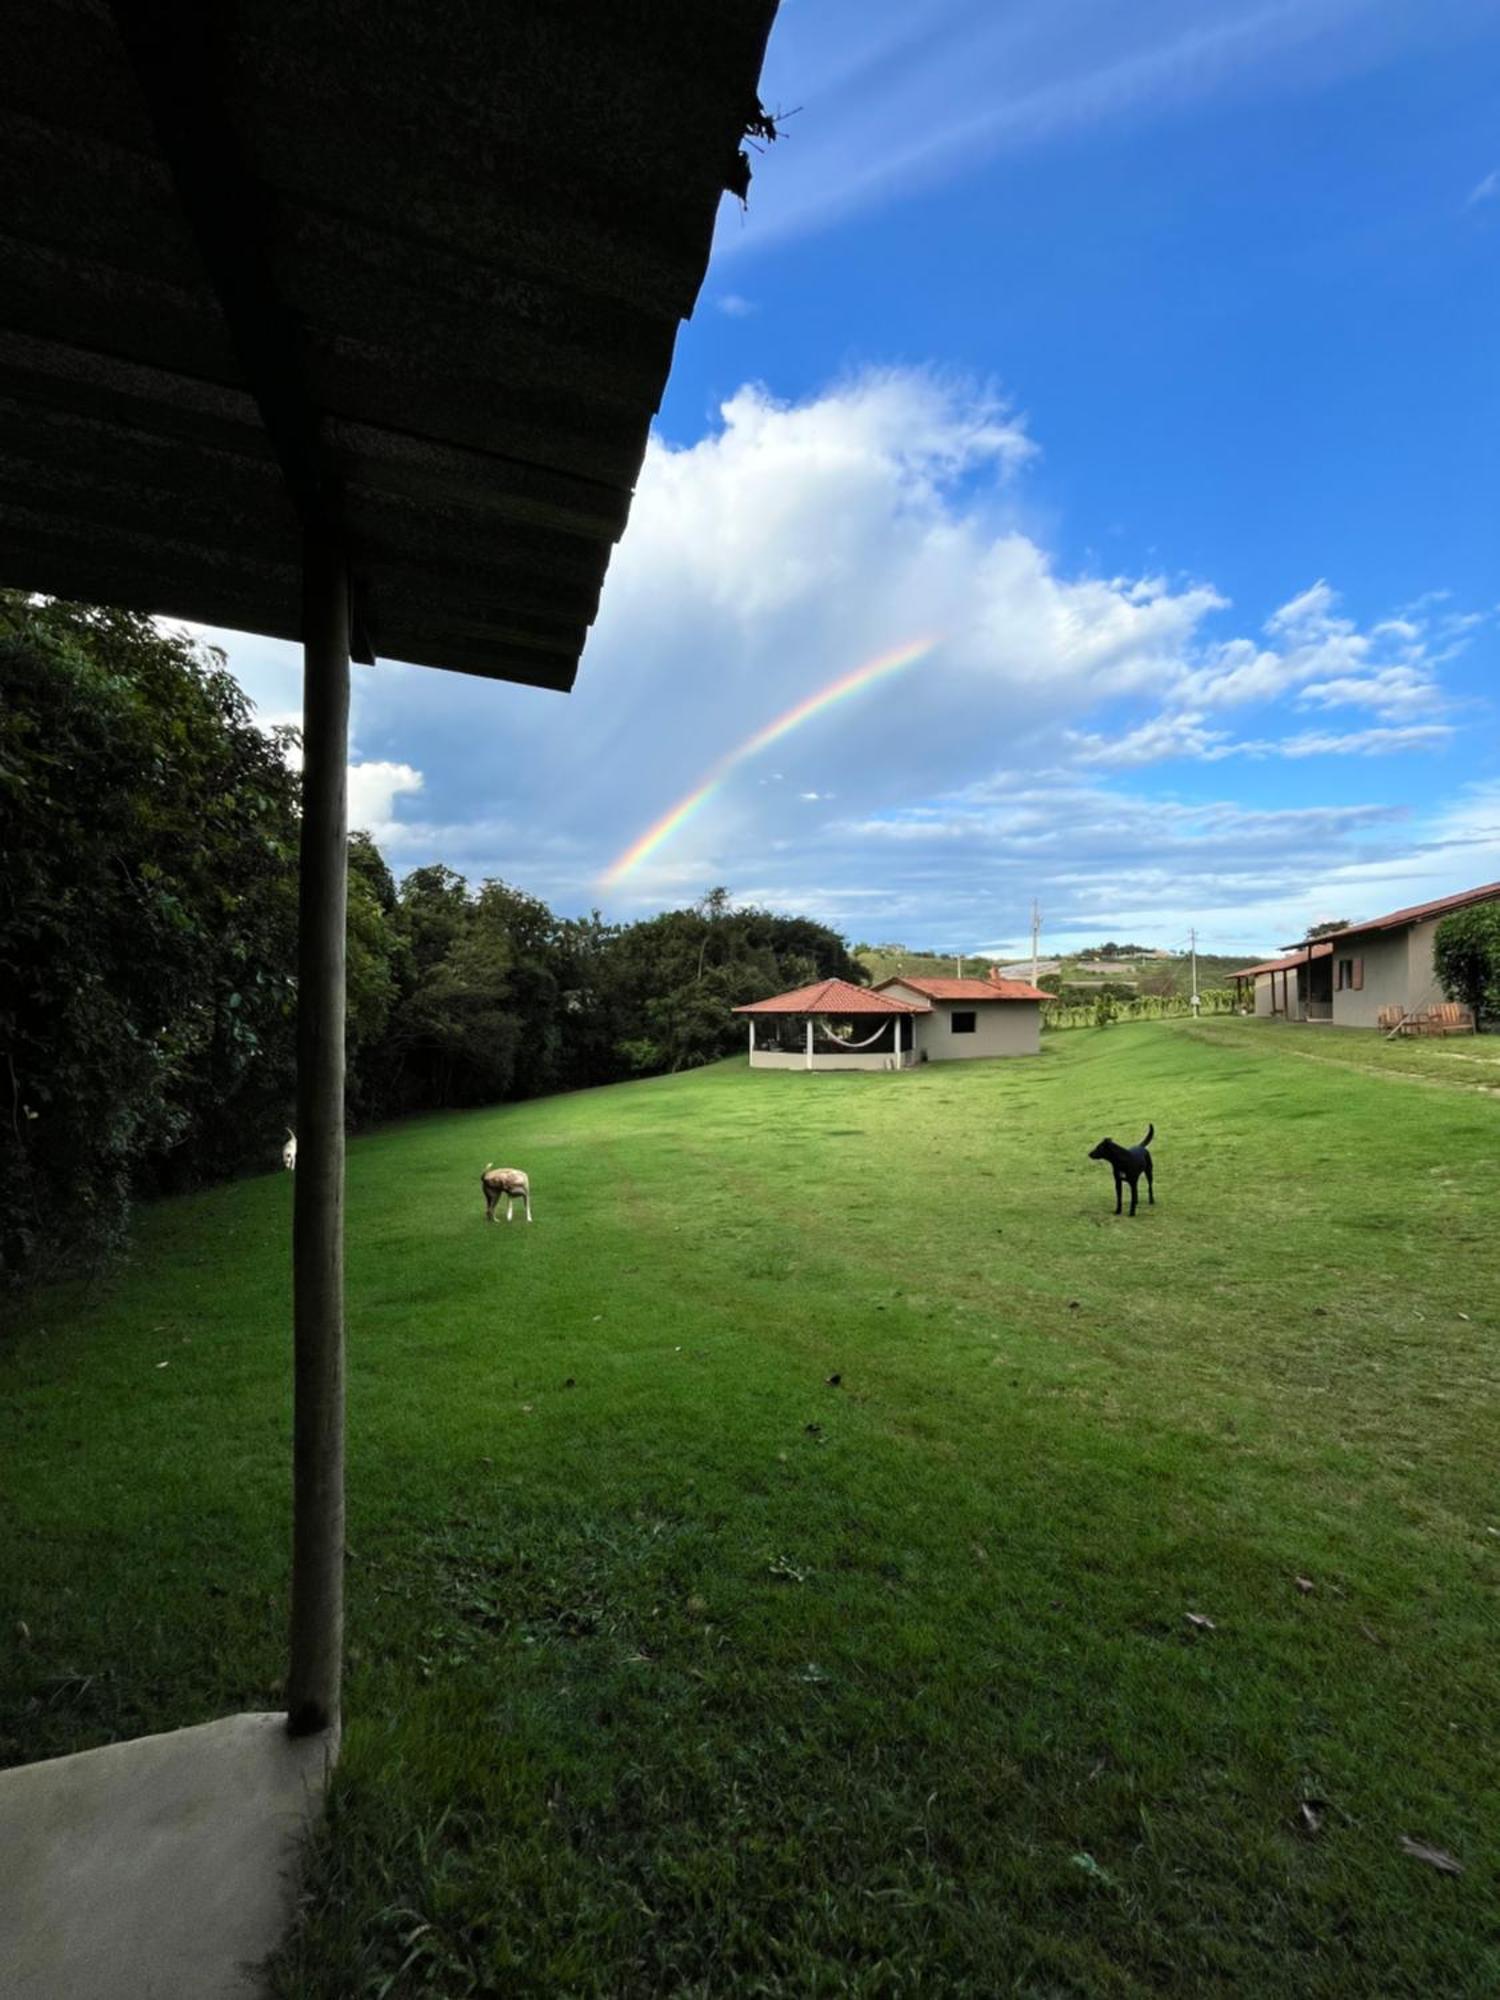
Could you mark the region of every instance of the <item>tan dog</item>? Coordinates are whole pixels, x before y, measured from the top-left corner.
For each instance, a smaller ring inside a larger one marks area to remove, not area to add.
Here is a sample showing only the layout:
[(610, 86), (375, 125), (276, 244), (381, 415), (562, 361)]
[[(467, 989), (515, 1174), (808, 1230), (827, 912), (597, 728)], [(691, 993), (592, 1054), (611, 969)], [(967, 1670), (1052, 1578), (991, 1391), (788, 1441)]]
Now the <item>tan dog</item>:
[(296, 1166), (297, 1150), (297, 1141), (294, 1133), (289, 1127), (287, 1140), (282, 1149), (282, 1158), (284, 1170), (294, 1171)]
[(497, 1204), (503, 1197), (507, 1206), (506, 1221), (512, 1221), (512, 1206), (518, 1200), (524, 1204), (525, 1218), (529, 1224), (532, 1220), (529, 1178), (525, 1171), (509, 1168), (497, 1168), (488, 1163), (480, 1179), (486, 1205), (486, 1222), (494, 1222)]

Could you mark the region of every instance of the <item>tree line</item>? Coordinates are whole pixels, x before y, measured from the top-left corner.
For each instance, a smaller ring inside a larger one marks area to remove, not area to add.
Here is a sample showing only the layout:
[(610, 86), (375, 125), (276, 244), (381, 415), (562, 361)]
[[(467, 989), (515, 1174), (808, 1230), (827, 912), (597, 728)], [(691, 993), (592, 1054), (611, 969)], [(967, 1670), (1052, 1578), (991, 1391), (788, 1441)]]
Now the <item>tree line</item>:
[[(289, 759), (296, 732), (261, 728), (221, 657), (134, 614), (0, 595), (0, 1274), (31, 1277), (82, 1257), (93, 1264), (120, 1247), (134, 1200), (273, 1165), (293, 1114), (299, 779)], [(734, 906), (721, 888), (690, 906), (627, 925), (557, 915), (542, 900), (498, 879), (474, 885), (439, 863), (396, 878), (366, 832), (349, 840), (348, 1114), (356, 1127), (418, 1111), (534, 1096), (704, 1064), (742, 1046), (733, 1005), (827, 976), (867, 979), (839, 936), (816, 921)]]

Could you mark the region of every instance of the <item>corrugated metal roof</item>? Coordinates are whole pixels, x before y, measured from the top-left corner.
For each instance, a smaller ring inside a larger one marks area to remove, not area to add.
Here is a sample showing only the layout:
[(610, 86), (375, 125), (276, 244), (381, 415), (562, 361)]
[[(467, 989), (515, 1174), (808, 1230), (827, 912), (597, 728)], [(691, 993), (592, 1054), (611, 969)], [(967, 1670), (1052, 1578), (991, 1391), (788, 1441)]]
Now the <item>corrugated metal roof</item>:
[(1500, 880), (1479, 887), (1398, 910), (1383, 916), (1352, 923), (1333, 936), (1340, 940), (1364, 933), (1399, 928), (1479, 904), (1500, 900)]
[(742, 1014), (843, 1015), (888, 1015), (919, 1014), (932, 1011), (927, 1005), (895, 1000), (878, 991), (857, 986), (841, 979), (831, 978), (751, 1004), (736, 1007), (733, 1012)]
[(339, 0), (112, 0), (11, 0), (0, 95), (0, 578), (16, 586), (291, 638), (299, 635), (302, 531), (310, 489), (346, 550), (368, 644), (390, 658), (566, 689), (571, 683), (670, 365), (678, 320), (693, 310), (724, 185), (734, 178), (776, 0), (504, 0), (434, 0), (410, 7)]
[(901, 985), (921, 993), (931, 999), (950, 1001), (1051, 1001), (1058, 997), (1021, 980), (989, 978), (983, 979), (894, 975), (876, 984), (881, 991), (892, 985)]
[(1239, 980), (1274, 972), (1293, 969), (1309, 962), (1310, 958), (1320, 958), (1329, 955), (1333, 950), (1332, 942), (1318, 941), (1312, 947), (1293, 954), (1240, 969), (1230, 974), (1231, 979)]

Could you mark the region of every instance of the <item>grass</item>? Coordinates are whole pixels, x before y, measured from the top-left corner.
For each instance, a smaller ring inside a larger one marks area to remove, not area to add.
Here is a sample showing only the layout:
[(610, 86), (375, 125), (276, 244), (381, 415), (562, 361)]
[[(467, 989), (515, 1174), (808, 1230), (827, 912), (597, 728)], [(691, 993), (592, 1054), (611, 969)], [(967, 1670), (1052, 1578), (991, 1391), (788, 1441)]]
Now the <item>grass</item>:
[[(1464, 1048), (1218, 1020), (1059, 1036), (1037, 1061), (935, 1066), (899, 1076), (750, 1074), (741, 1066), (383, 1131), (350, 1150), (350, 1677), (345, 1751), (298, 1932), (276, 1969), (282, 1996), (641, 1995), (1488, 1995), (1500, 1988), (1495, 1338), (1500, 1324), (1500, 1107)], [(283, 1657), (288, 1433), (287, 1178), (270, 1176), (155, 1208), (118, 1283), (49, 1293), (5, 1346), (4, 1604), (30, 1631), (3, 1658), (0, 1755), (24, 1759), (274, 1701)], [(1107, 1174), (1082, 1156), (1104, 1130), (1128, 1142), (1156, 1122), (1159, 1206), (1116, 1222)], [(491, 1157), (532, 1171), (537, 1224), (484, 1228), (477, 1170)], [(1451, 1851), (1465, 1873), (1443, 1875), (1401, 1851), (1402, 1835)]]

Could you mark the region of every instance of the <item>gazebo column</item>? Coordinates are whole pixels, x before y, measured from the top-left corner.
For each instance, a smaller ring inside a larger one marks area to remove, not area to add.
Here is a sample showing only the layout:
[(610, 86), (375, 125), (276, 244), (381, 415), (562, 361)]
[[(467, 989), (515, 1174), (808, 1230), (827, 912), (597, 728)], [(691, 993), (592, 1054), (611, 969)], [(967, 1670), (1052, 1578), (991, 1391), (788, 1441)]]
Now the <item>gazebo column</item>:
[(295, 1736), (328, 1730), (338, 1738), (342, 1662), (344, 1527), (344, 1300), (343, 1261), (345, 1025), (345, 939), (347, 884), (347, 730), (349, 699), (349, 581), (343, 554), (326, 535), (310, 530), (305, 539), (303, 583), (304, 702), (297, 1023), (297, 1163), (294, 1206), (294, 1396), (293, 1531), (288, 1730)]
[(748, 1018), (748, 1026), (749, 1036), (748, 1043), (750, 1064), (753, 1066), (756, 1049), (756, 1036), (755, 1017), (751, 1014)]
[(813, 1067), (814, 1029), (813, 1019), (809, 1015), (806, 1027), (806, 1052), (805, 1067), (810, 1071)]

